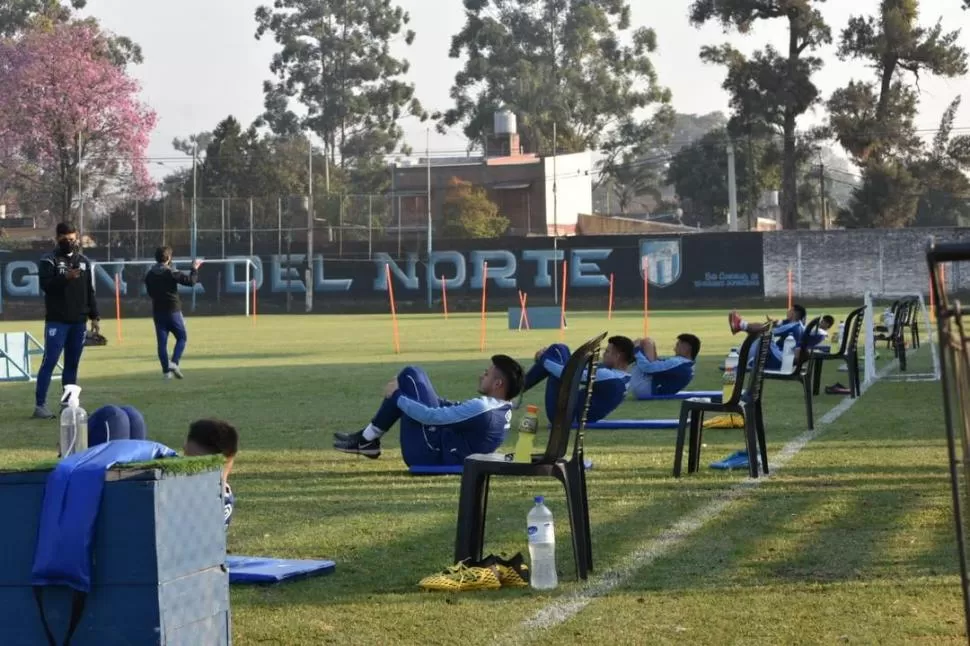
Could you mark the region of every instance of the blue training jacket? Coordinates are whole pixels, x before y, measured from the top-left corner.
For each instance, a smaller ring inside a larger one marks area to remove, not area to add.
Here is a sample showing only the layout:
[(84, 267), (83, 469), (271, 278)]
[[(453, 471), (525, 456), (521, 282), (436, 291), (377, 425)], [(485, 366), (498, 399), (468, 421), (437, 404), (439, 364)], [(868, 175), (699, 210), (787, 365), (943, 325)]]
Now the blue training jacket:
[(405, 416), (423, 425), (437, 430), (441, 443), (440, 447), (445, 463), (461, 464), (466, 456), (476, 453), (490, 453), (496, 451), (502, 444), (511, 425), (511, 402), (485, 396), (458, 402), (443, 401), (441, 406), (430, 406), (402, 395), (397, 400), (398, 407)]
[(647, 358), (639, 348), (635, 351), (636, 365), (629, 389), (639, 396), (662, 395), (672, 395), (684, 390), (691, 382), (694, 376), (695, 364), (692, 360), (678, 356), (652, 361)]
[(40, 518), (36, 548), (30, 581), (35, 586), (64, 585), (86, 594), (91, 588), (92, 546), (94, 531), (104, 486), (105, 471), (115, 465), (176, 456), (176, 451), (155, 442), (140, 440), (118, 440), (96, 446), (62, 460), (49, 475), (46, 484)]
[[(625, 372), (605, 367), (599, 366), (596, 371), (587, 417), (587, 422), (595, 422), (601, 420), (611, 413), (623, 402), (631, 376)], [(564, 366), (550, 359), (546, 359), (543, 363), (543, 367), (551, 374), (560, 379)], [(585, 381), (586, 375), (585, 369), (582, 377)]]

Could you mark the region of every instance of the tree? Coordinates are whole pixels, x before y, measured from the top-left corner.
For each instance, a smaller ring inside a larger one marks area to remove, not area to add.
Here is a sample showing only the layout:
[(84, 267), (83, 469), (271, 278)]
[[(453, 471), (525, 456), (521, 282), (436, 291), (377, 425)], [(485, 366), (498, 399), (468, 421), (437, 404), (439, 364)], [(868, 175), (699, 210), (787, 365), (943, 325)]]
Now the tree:
[(931, 149), (924, 157), (911, 165), (912, 171), (922, 184), (922, 192), (917, 205), (915, 223), (919, 226), (961, 226), (970, 221), (970, 181), (964, 171), (970, 170), (970, 135), (952, 136), (954, 120), (961, 101), (959, 95), (945, 111)]
[(876, 72), (876, 82), (852, 81), (847, 87), (835, 92), (829, 102), (832, 126), (841, 144), (861, 164), (874, 155), (878, 160), (890, 156), (909, 156), (917, 152), (922, 144), (915, 134), (913, 122), (918, 110), (918, 94), (904, 82), (907, 72), (918, 82), (923, 71), (950, 79), (967, 73), (967, 53), (958, 43), (960, 31), (944, 32), (939, 20), (932, 29), (919, 26), (919, 0), (882, 0), (877, 16), (852, 16), (841, 35), (838, 54), (842, 60), (860, 59), (870, 65)]
[[(457, 74), (451, 92), (455, 105), (441, 116), (440, 128), (461, 125), (467, 138), (477, 147), (491, 130), (494, 112), (503, 107), (517, 114), (521, 145), (529, 152), (575, 152), (598, 149), (604, 153), (599, 181), (620, 181), (620, 169), (627, 168), (639, 157), (652, 156), (651, 149), (668, 136), (674, 113), (669, 106), (670, 91), (660, 86), (649, 56), (656, 48), (656, 35), (652, 29), (631, 27), (629, 2), (621, 0), (465, 0), (466, 24), (453, 38), (449, 55), (454, 58), (466, 57), (464, 68)], [(657, 108), (649, 120), (639, 117), (643, 108)], [(553, 151), (553, 126), (558, 141)]]
[(484, 188), (474, 186), (470, 183), (453, 177), (449, 183), (448, 192), (443, 204), (444, 232), (445, 237), (466, 238), (496, 238), (505, 233), (509, 225), (509, 220), (499, 214), (498, 206), (488, 198)]
[(797, 227), (798, 141), (796, 134), (797, 119), (818, 102), (819, 92), (811, 77), (822, 67), (822, 59), (806, 54), (831, 41), (831, 31), (814, 5), (824, 0), (694, 0), (690, 10), (690, 21), (699, 26), (713, 20), (747, 34), (758, 20), (785, 19), (788, 23), (788, 48), (784, 55), (769, 45), (755, 52), (750, 59), (729, 45), (703, 48), (701, 56), (706, 62), (724, 65), (729, 70), (723, 86), (731, 96), (731, 105), (736, 123), (745, 125), (748, 136), (753, 136), (759, 130), (781, 133), (783, 139), (781, 193), (781, 215), (783, 228)]
[(894, 160), (881, 161), (871, 160), (864, 169), (860, 186), (854, 190), (848, 206), (840, 210), (837, 217), (837, 223), (844, 228), (899, 228), (911, 224), (914, 220), (920, 187), (919, 182), (904, 164)]
[(42, 192), (49, 209), (58, 217), (68, 218), (81, 181), (83, 185), (85, 204), (96, 207), (106, 204), (120, 193), (148, 196), (154, 189), (145, 161), (145, 154), (156, 115), (138, 100), (139, 85), (106, 57), (106, 42), (95, 29), (86, 24), (61, 24), (48, 31), (31, 31), (16, 40), (0, 42), (0, 67), (4, 72), (0, 95), (0, 167), (22, 181), (27, 189)]
[[(404, 135), (398, 120), (408, 114), (424, 119), (428, 117), (414, 95), (414, 86), (401, 79), (409, 70), (409, 63), (390, 54), (392, 40), (403, 34), (404, 43), (411, 45), (415, 32), (405, 29), (410, 16), (387, 0), (277, 0), (272, 7), (262, 6), (256, 10), (257, 40), (270, 32), (282, 49), (273, 58), (271, 69), (277, 80), (264, 83), (266, 122), (277, 135), (294, 136), (308, 129), (322, 139), (330, 165), (357, 172), (357, 178), (373, 190), (375, 181), (371, 161), (398, 150)], [(290, 108), (293, 98), (306, 110), (305, 115), (299, 115)], [(385, 172), (384, 164), (379, 164), (380, 176)]]

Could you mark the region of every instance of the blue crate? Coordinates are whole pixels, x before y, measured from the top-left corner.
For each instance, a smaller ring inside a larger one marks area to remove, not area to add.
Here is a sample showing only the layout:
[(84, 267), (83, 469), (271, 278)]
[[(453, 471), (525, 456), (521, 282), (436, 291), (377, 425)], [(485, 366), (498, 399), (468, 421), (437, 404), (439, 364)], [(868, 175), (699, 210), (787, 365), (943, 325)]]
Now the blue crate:
[[(225, 567), (225, 536), (219, 471), (190, 475), (167, 475), (158, 470), (114, 470), (109, 469), (94, 537), (93, 586), (72, 646), (109, 646), (113, 644), (231, 644), (228, 572)], [(0, 605), (19, 621), (5, 622), (3, 644), (47, 643), (29, 581), (47, 472), (16, 473), (0, 475), (0, 509), (8, 522), (0, 537)], [(44, 587), (45, 610), (56, 637), (63, 640), (71, 607), (71, 591), (64, 587)]]

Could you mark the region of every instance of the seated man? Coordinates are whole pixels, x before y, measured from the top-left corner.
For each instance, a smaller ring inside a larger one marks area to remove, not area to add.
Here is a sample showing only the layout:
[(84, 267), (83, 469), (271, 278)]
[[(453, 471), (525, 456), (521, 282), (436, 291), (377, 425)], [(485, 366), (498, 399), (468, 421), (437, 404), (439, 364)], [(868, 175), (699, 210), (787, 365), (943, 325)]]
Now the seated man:
[(182, 451), (186, 457), (222, 454), (226, 459), (222, 474), (223, 496), (225, 513), (224, 517), (227, 528), (230, 522), (234, 506), (234, 497), (228, 482), (228, 478), (238, 451), (238, 432), (233, 426), (224, 421), (212, 419), (202, 419), (192, 423)]
[[(802, 306), (795, 303), (787, 313), (787, 318), (780, 322), (769, 320), (766, 324), (750, 323), (742, 319), (736, 311), (732, 311), (729, 315), (729, 325), (733, 335), (743, 330), (755, 334), (761, 334), (767, 325), (773, 326), (772, 333), (774, 341), (771, 345), (765, 369), (775, 371), (780, 370), (782, 365), (784, 340), (791, 335), (794, 339), (796, 344), (794, 356), (796, 366), (800, 359), (800, 349), (806, 329), (807, 310)], [(823, 315), (820, 320), (818, 328), (807, 341), (806, 347), (810, 349), (819, 345), (827, 338), (828, 330), (832, 328), (835, 322), (834, 318), (829, 315)], [(748, 363), (752, 361), (758, 347), (756, 343), (752, 348)]]
[(673, 395), (685, 389), (693, 379), (695, 362), (701, 347), (701, 341), (696, 335), (683, 333), (678, 336), (673, 349), (675, 356), (663, 359), (659, 357), (655, 342), (649, 338), (636, 341), (635, 363), (630, 383), (630, 391), (639, 399), (662, 395)]
[(425, 372), (416, 367), (406, 367), (385, 387), (384, 400), (370, 423), (362, 430), (352, 434), (335, 433), (334, 449), (375, 459), (381, 455), (381, 437), (400, 419), (401, 450), (404, 461), (408, 466), (459, 465), (469, 454), (492, 453), (501, 446), (511, 425), (512, 400), (518, 395), (522, 387), (523, 373), (521, 366), (508, 355), (493, 355), (489, 366), (479, 378), (478, 393), (482, 396), (461, 402), (448, 401), (438, 396)]
[[(596, 371), (587, 418), (591, 422), (599, 421), (615, 410), (622, 403), (630, 377), (628, 371), (633, 359), (634, 345), (629, 338), (622, 336), (609, 337), (601, 362)], [(547, 380), (545, 395), (545, 405), (547, 417), (551, 423), (554, 417), (561, 382), (560, 377), (571, 355), (569, 348), (563, 344), (557, 344), (541, 349), (536, 353), (534, 366), (526, 373), (523, 392), (527, 391), (542, 381)], [(577, 407), (577, 421), (582, 411)]]

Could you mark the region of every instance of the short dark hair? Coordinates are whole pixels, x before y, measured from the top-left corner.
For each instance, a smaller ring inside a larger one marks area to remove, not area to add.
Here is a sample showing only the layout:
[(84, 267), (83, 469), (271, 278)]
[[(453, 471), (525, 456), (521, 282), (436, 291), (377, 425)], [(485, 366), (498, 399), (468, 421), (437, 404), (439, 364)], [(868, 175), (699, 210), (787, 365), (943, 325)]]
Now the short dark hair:
[(232, 425), (225, 421), (214, 419), (202, 419), (194, 422), (190, 425), (187, 439), (197, 445), (208, 454), (221, 454), (227, 458), (234, 457), (238, 451), (238, 432)]
[(507, 399), (510, 400), (515, 398), (521, 391), (524, 379), (523, 370), (520, 364), (510, 356), (502, 354), (498, 354), (491, 357), (491, 362), (501, 373), (506, 383)]
[(799, 304), (794, 304), (792, 307), (796, 314), (796, 321), (804, 321), (807, 316), (807, 311), (805, 307)]
[(835, 321), (834, 317), (830, 315), (826, 314), (821, 317), (820, 322), (826, 324), (830, 327), (834, 325)]
[(607, 339), (608, 344), (613, 346), (623, 357), (628, 364), (634, 362), (635, 358), (635, 346), (632, 340), (628, 337), (617, 335)]
[(166, 263), (172, 259), (172, 248), (169, 246), (158, 246), (155, 251), (155, 258), (156, 262), (161, 263)]
[(682, 333), (677, 337), (678, 341), (686, 343), (690, 347), (691, 353), (691, 360), (696, 360), (701, 348), (701, 341), (697, 336), (689, 333)]
[(64, 235), (75, 234), (77, 233), (77, 228), (72, 224), (68, 222), (60, 222), (56, 227), (56, 236), (59, 237)]

